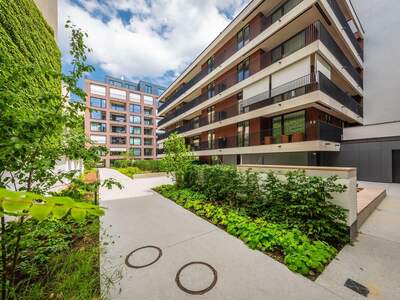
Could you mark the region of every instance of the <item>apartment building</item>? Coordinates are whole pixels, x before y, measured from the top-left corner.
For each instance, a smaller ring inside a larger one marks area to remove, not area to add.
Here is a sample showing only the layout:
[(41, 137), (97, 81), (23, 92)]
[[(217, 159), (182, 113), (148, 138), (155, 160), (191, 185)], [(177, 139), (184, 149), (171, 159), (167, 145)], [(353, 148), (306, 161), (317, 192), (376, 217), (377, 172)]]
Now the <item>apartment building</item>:
[(266, 164), (321, 165), (330, 160), (341, 150), (343, 128), (363, 125), (363, 68), (363, 29), (350, 0), (253, 0), (165, 91), (161, 97), (164, 102), (159, 108), (159, 129), (166, 131), (159, 136), (159, 157), (163, 155), (163, 141), (173, 132), (180, 133), (201, 161), (209, 163), (244, 164)]
[[(93, 143), (107, 147), (110, 152), (102, 157), (104, 166), (108, 167), (112, 165), (115, 160), (124, 159), (128, 151), (136, 159), (156, 159), (156, 141), (157, 117), (158, 95), (165, 89), (157, 85), (145, 82), (140, 82), (136, 83), (107, 76), (104, 82), (85, 79), (85, 90), (87, 95), (86, 104), (88, 108), (85, 113), (85, 131), (87, 135)], [(143, 86), (144, 91), (140, 90)]]

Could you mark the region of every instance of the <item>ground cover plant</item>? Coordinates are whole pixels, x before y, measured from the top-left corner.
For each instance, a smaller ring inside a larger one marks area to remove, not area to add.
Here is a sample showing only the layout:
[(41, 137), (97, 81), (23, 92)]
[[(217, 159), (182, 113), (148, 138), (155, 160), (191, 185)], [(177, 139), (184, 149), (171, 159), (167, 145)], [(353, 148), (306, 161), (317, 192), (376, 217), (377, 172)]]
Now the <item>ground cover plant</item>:
[(180, 188), (174, 185), (165, 185), (156, 189), (159, 193), (198, 215), (223, 228), (229, 233), (237, 237), (247, 244), (250, 248), (262, 251), (274, 257), (287, 265), (289, 269), (314, 279), (317, 274), (321, 272), (324, 268), (335, 255), (337, 250), (325, 242), (312, 240), (298, 229), (294, 228), (289, 228), (285, 225), (269, 222), (262, 218), (252, 218), (248, 216), (244, 210), (233, 208), (226, 204), (210, 201), (206, 195), (191, 190), (186, 188)]

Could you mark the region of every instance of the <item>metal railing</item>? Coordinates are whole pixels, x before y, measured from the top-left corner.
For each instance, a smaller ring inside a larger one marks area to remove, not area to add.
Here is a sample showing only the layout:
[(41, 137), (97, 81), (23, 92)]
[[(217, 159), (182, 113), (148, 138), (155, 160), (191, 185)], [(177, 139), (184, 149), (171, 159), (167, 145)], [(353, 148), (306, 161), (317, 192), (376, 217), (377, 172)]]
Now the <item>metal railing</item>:
[[(198, 73), (190, 80), (177, 89), (177, 91), (172, 95), (159, 107), (158, 111), (162, 111), (164, 109), (207, 75), (209, 74), (208, 67), (204, 68)], [(231, 39), (228, 43), (223, 46), (223, 50), (216, 53), (214, 57), (214, 62), (212, 70), (216, 69), (219, 66), (238, 51), (240, 50), (237, 46), (235, 39)], [(253, 39), (256, 37), (272, 25), (272, 13), (275, 12), (275, 8), (270, 14), (266, 16), (262, 16), (258, 21), (260, 26), (258, 31), (252, 34), (250, 38)], [(300, 0), (292, 9), (296, 7), (303, 0)], [(290, 10), (285, 13), (287, 14)]]
[[(334, 40), (330, 34), (320, 22), (316, 22), (292, 37), (304, 32), (305, 40), (299, 40), (297, 47), (293, 47), (291, 52), (285, 53), (283, 55), (280, 59), (294, 53), (319, 39), (331, 52), (359, 85), (363, 87), (363, 81), (359, 73), (354, 68)], [(222, 80), (216, 80), (215, 94), (211, 94), (207, 91), (199, 96), (170, 113), (160, 120), (158, 124), (160, 126), (195, 107), (217, 94), (220, 93), (234, 85), (238, 82), (238, 75), (236, 69), (233, 69), (224, 75)], [(272, 51), (268, 52), (263, 52), (259, 58), (260, 62), (260, 69), (256, 70), (249, 74), (251, 76), (271, 65), (272, 63), (271, 55)], [(278, 47), (282, 46), (284, 43), (278, 46)]]
[(363, 50), (356, 39), (354, 34), (350, 27), (341, 10), (337, 2), (337, 0), (327, 0), (330, 6), (334, 12), (342, 27), (346, 33), (362, 60), (364, 59), (363, 52)]

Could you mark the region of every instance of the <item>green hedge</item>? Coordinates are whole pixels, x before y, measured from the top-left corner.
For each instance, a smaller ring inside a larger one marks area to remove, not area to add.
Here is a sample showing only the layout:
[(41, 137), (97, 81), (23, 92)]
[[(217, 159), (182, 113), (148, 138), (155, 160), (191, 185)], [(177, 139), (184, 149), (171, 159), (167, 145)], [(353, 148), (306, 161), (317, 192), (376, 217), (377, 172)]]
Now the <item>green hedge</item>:
[(138, 168), (143, 171), (148, 172), (164, 172), (164, 168), (161, 160), (118, 160), (114, 162), (113, 166), (117, 168), (121, 168), (134, 167)]
[[(61, 69), (61, 55), (55, 40), (53, 31), (47, 23), (36, 6), (33, 0), (0, 0), (0, 63), (5, 61), (9, 64), (13, 64), (20, 67), (29, 67), (31, 64), (46, 70), (59, 72)], [(45, 75), (40, 76), (33, 74), (25, 78), (28, 92), (32, 94), (37, 94), (45, 89), (61, 92), (61, 83), (60, 79), (51, 80)]]
[(253, 219), (248, 216), (244, 213), (226, 206), (209, 202), (204, 194), (194, 192), (189, 189), (180, 189), (172, 185), (164, 185), (157, 189), (162, 195), (174, 201), (178, 204), (217, 225), (223, 226), (228, 233), (237, 237), (247, 244), (250, 248), (260, 250), (272, 254), (278, 251), (283, 258), (283, 262), (287, 265), (290, 270), (306, 275), (314, 276), (318, 273), (322, 272), (325, 266), (333, 259), (337, 252), (335, 248), (324, 242), (311, 240), (303, 233), (297, 229), (289, 229), (284, 225), (268, 222), (261, 218)]

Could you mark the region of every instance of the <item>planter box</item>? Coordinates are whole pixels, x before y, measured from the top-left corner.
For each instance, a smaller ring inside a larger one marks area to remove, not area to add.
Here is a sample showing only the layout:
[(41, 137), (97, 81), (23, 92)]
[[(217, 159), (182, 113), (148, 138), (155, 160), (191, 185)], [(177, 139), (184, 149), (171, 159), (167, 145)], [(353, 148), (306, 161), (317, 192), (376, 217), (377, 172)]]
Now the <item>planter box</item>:
[(282, 135), (281, 138), (281, 143), (289, 143), (289, 136), (287, 135)]
[(293, 134), (292, 135), (292, 142), (300, 142), (304, 141), (304, 134), (302, 133), (295, 133)]
[(267, 136), (265, 137), (264, 138), (264, 144), (267, 145), (273, 144), (273, 137), (271, 136)]

